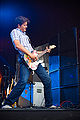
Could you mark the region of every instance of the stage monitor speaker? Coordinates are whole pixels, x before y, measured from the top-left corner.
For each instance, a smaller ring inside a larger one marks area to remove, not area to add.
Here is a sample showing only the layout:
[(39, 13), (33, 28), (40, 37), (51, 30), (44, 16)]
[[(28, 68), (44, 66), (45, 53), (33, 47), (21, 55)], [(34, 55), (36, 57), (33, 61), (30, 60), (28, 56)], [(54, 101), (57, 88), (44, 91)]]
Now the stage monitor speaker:
[(60, 33), (50, 41), (54, 43), (55, 38), (57, 42), (56, 48), (57, 53), (55, 55), (54, 53), (50, 54), (49, 59), (49, 74), (51, 78), (51, 83), (53, 99), (53, 104), (56, 105), (60, 105), (60, 103), (67, 100), (67, 101), (71, 101), (74, 105), (78, 105), (80, 103), (79, 100), (80, 93), (79, 91), (80, 87), (79, 83), (80, 79), (79, 77), (79, 73), (80, 69), (79, 71), (78, 52), (78, 48), (80, 48), (78, 44), (76, 44), (80, 41), (77, 38), (77, 30), (75, 27), (74, 29), (70, 29), (66, 31)]

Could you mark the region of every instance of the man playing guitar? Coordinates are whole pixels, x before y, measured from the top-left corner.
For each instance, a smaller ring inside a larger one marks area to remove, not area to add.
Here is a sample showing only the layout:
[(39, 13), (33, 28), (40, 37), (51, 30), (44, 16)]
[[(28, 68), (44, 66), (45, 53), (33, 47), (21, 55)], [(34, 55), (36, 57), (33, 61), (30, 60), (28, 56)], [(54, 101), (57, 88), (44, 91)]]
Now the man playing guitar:
[[(26, 63), (28, 63), (30, 60), (32, 64), (33, 63), (37, 61), (37, 63), (39, 59), (39, 55), (47, 52), (49, 53), (51, 50), (50, 48), (46, 47), (45, 51), (37, 51), (36, 54), (33, 54), (32, 50), (33, 52), (34, 50), (29, 41), (29, 37), (26, 35), (26, 31), (29, 21), (30, 23), (29, 19), (22, 16), (18, 16), (20, 17), (16, 17), (15, 21), (16, 25), (16, 28), (12, 30), (10, 34), (11, 36), (12, 42), (16, 50), (19, 52), (20, 56), (18, 60), (19, 60), (20, 64), (20, 79), (17, 83), (13, 89), (10, 94), (5, 101), (5, 102), (2, 108), (12, 108), (12, 104), (17, 101), (19, 97), (23, 91), (25, 87), (28, 80), (30, 74), (32, 70), (36, 71), (35, 72), (41, 80), (44, 86), (44, 91), (45, 103), (45, 107), (50, 108), (56, 108), (56, 106), (52, 105), (52, 101), (51, 86), (51, 80), (48, 74), (45, 69), (44, 69), (40, 63), (37, 65), (36, 69), (31, 69), (32, 68), (28, 65), (30, 64), (25, 64), (23, 61), (23, 59), (24, 59)], [(55, 44), (54, 47), (55, 49)], [(27, 58), (27, 60), (25, 59)], [(27, 57), (26, 56), (27, 54)]]

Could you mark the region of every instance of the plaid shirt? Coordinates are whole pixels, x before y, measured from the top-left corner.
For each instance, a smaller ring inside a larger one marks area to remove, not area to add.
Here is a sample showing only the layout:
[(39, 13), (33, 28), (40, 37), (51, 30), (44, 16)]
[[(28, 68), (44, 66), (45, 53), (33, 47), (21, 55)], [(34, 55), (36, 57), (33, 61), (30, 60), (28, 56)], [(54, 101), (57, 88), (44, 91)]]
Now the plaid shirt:
[(18, 51), (23, 57), (24, 53), (23, 52), (17, 49), (14, 43), (14, 40), (19, 40), (20, 44), (24, 46), (28, 51), (32, 52), (33, 50), (33, 49), (30, 43), (29, 42), (29, 38), (25, 33), (24, 31), (23, 33), (20, 29), (16, 28), (17, 29), (13, 29), (10, 34), (12, 41), (13, 44), (16, 50), (18, 50)]

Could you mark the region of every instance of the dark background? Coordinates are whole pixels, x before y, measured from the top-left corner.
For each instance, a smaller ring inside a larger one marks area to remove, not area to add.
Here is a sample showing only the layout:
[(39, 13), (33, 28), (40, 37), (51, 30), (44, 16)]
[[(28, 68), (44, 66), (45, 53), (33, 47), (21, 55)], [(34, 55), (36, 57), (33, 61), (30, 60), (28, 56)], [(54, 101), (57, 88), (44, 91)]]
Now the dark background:
[[(5, 0), (7, 1), (2, 0), (0, 6), (0, 52), (1, 60), (2, 62), (4, 58), (4, 63), (5, 61), (7, 62), (13, 67), (15, 67), (15, 59), (16, 51), (15, 51), (10, 38), (10, 33), (11, 31), (14, 27), (14, 20), (16, 16), (21, 16), (21, 15), (29, 18), (31, 22), (30, 23), (27, 30), (27, 34), (28, 34), (31, 40), (33, 46), (36, 47), (43, 44), (48, 43), (52, 40), (53, 37), (59, 33), (66, 31), (74, 27), (80, 28), (80, 6), (79, 1), (76, 0), (76, 1), (55, 1), (47, 0), (49, 1), (37, 1), (33, 0), (33, 1), (30, 0), (10, 1)], [(53, 39), (54, 43), (56, 42)]]

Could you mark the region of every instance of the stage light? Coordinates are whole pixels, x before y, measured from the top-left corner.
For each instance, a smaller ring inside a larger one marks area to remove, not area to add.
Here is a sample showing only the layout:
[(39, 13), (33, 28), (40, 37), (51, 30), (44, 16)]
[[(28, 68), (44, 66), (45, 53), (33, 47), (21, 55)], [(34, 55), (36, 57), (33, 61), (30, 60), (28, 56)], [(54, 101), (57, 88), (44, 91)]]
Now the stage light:
[(17, 13), (15, 7), (14, 7), (10, 5), (2, 5), (0, 8), (0, 22), (1, 26), (5, 27), (9, 25), (14, 18), (14, 17), (16, 14)]

